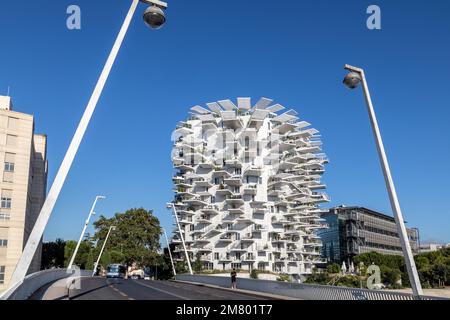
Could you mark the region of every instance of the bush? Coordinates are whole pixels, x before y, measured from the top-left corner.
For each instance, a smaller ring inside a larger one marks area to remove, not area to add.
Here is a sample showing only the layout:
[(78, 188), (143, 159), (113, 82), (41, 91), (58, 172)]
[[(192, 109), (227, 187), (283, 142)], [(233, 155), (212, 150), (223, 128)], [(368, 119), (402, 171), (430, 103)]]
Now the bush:
[(290, 276), (285, 274), (280, 275), (279, 278), (278, 276), (276, 280), (278, 281), (291, 282)]
[(250, 273), (250, 278), (254, 279), (258, 279), (258, 273), (256, 269), (252, 269)]
[(331, 274), (335, 274), (340, 273), (341, 269), (339, 265), (340, 264), (334, 263), (329, 265), (328, 264), (326, 271)]

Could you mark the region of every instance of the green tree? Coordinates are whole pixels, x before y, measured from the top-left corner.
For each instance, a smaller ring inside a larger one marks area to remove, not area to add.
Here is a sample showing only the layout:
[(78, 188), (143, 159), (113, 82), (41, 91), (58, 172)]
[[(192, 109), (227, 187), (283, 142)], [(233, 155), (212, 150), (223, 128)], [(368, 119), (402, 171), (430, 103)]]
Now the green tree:
[(104, 255), (109, 253), (109, 259), (102, 257), (102, 265), (108, 264), (108, 260), (113, 263), (123, 263), (130, 267), (134, 262), (140, 267), (151, 266), (158, 262), (160, 254), (157, 252), (160, 248), (159, 240), (161, 233), (161, 229), (159, 225), (159, 220), (153, 215), (152, 211), (148, 211), (142, 208), (137, 209), (130, 209), (123, 213), (116, 213), (113, 218), (108, 219), (102, 216), (94, 223), (96, 230), (94, 237), (100, 244), (106, 237), (110, 226), (117, 227), (111, 233), (106, 246)]
[(41, 269), (46, 270), (44, 269), (57, 268), (64, 268), (64, 259), (65, 245), (66, 245), (65, 241), (61, 239), (57, 239), (56, 241), (52, 242), (47, 242), (43, 243), (42, 250)]
[(201, 272), (203, 268), (203, 263), (201, 259), (201, 254), (197, 252), (195, 261), (194, 261), (192, 266), (193, 270), (197, 273)]
[[(74, 261), (74, 264), (81, 269), (86, 269), (88, 261), (88, 257), (90, 253), (93, 248), (92, 242), (88, 240), (81, 241), (81, 243)], [(64, 266), (67, 267), (69, 263), (75, 249), (77, 242), (71, 240), (66, 242), (64, 253)]]
[(328, 264), (327, 269), (326, 269), (329, 274), (336, 274), (340, 273), (341, 269), (340, 265), (336, 263), (334, 263), (329, 265)]

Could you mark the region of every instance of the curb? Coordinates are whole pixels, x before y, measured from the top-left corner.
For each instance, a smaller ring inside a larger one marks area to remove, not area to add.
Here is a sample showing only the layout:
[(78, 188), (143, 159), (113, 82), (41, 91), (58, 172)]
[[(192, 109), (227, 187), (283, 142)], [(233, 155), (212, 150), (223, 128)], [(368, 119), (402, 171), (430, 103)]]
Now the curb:
[(291, 297), (272, 294), (266, 293), (247, 290), (241, 289), (235, 289), (227, 288), (215, 285), (207, 284), (198, 282), (194, 282), (179, 280), (169, 280), (171, 281), (181, 283), (189, 284), (207, 287), (226, 291), (239, 293), (251, 295), (257, 297), (269, 298), (275, 300), (301, 300), (296, 298)]

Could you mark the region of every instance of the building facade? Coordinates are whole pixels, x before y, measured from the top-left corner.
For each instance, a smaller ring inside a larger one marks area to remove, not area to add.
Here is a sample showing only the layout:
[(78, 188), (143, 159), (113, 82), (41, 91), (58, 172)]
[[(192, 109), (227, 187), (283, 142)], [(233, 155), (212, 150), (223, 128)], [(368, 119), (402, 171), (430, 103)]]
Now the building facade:
[[(0, 160), (2, 164), (0, 168), (0, 189), (1, 195), (0, 218), (0, 292), (6, 289), (10, 279), (31, 231), (38, 216), (46, 196), (47, 170), (46, 147), (47, 140), (45, 135), (34, 134), (34, 121), (33, 116), (13, 111), (10, 97), (0, 96)], [(40, 247), (30, 266), (29, 273), (40, 270), (41, 251)]]
[[(322, 215), (329, 227), (327, 230), (320, 230), (318, 234), (321, 238), (323, 244), (322, 251), (322, 256), (330, 262), (340, 263), (346, 262), (348, 266), (352, 259), (355, 255), (372, 251), (384, 254), (389, 254), (402, 255), (402, 249), (394, 218), (378, 212), (362, 207), (350, 207), (342, 206), (329, 209), (330, 210)], [(407, 228), (408, 237), (410, 242), (413, 253), (418, 253), (418, 243), (419, 238), (417, 229)]]
[[(328, 196), (319, 190), (326, 188), (321, 179), (327, 159), (321, 151), (320, 137), (317, 130), (309, 128), (310, 124), (300, 120), (294, 110), (278, 113), (286, 108), (279, 104), (273, 104), (271, 99), (262, 98), (253, 106), (249, 98), (238, 98), (236, 104), (228, 99), (207, 104), (208, 109), (198, 106), (193, 107), (191, 117), (186, 121), (179, 123), (173, 135), (174, 145), (172, 159), (176, 173), (173, 178), (175, 197), (173, 202), (191, 261), (201, 259), (204, 269), (215, 270), (228, 270), (232, 268), (247, 270), (256, 269), (288, 274), (294, 277), (311, 273), (314, 265), (323, 261), (320, 257), (321, 244), (316, 230), (326, 227), (321, 218), (319, 204), (330, 200)], [(185, 256), (177, 228), (172, 241), (176, 244), (175, 257), (182, 260)]]

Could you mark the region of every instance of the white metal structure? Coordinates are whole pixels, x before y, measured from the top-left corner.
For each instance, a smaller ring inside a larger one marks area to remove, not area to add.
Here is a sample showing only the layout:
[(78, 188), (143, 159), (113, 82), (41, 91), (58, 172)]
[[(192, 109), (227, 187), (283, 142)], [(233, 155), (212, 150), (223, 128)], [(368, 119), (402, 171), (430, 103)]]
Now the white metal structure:
[(105, 199), (105, 197), (103, 196), (96, 196), (90, 211), (88, 217), (85, 222), (81, 233), (77, 244), (75, 249), (73, 253), (70, 261), (68, 267), (69, 271), (71, 269), (77, 254), (79, 247), (84, 236), (87, 228), (90, 222), (90, 219), (92, 215), (95, 215), (94, 209), (95, 209), (96, 204), (99, 199)]
[[(183, 231), (181, 228), (180, 222), (178, 216), (175, 206), (173, 203), (171, 203), (167, 205), (173, 209), (173, 215), (174, 215), (178, 230), (179, 237), (181, 240), (181, 241), (185, 255), (186, 261), (187, 262), (189, 271), (192, 276), (193, 272), (191, 265), (189, 255), (187, 251), (186, 245), (184, 240)], [(170, 248), (169, 246), (169, 250), (170, 252)]]
[(414, 295), (417, 297), (423, 295), (423, 292), (415, 263), (402, 213), (388, 162), (377, 120), (373, 105), (364, 71), (363, 69), (355, 67), (346, 64), (344, 68), (359, 75), (363, 89), (372, 129), (375, 139), (385, 181), (389, 196), (390, 201), (397, 227), (402, 247), (406, 265), (408, 272)]
[[(185, 245), (191, 260), (201, 259), (205, 269), (227, 270), (232, 268), (249, 270), (256, 269), (289, 274), (298, 279), (302, 275), (310, 274), (315, 264), (323, 262), (320, 256), (321, 243), (316, 234), (316, 230), (327, 227), (321, 218), (319, 204), (330, 200), (326, 194), (316, 191), (326, 187), (320, 181), (327, 159), (321, 151), (320, 137), (317, 130), (309, 128), (310, 124), (300, 120), (294, 109), (278, 113), (284, 109), (282, 105), (273, 103), (272, 99), (262, 98), (254, 106), (249, 98), (238, 98), (236, 103), (229, 100), (208, 103), (206, 108), (199, 106), (191, 107), (192, 115), (188, 120), (179, 123), (173, 135), (174, 144), (172, 159), (176, 173), (173, 178), (175, 197), (173, 202), (181, 236), (175, 233), (172, 241)], [(179, 253), (186, 249), (178, 247), (175, 254)]]
[[(127, 14), (100, 76), (80, 122), (74, 135), (60, 167), (58, 171), (45, 201), (17, 265), (10, 282), (10, 287), (22, 282), (26, 275), (30, 265), (41, 239), (53, 209), (79, 147), (102, 92), (119, 51), (140, 0), (133, 0), (129, 10)], [(143, 0), (141, 1), (151, 5), (155, 5), (163, 8), (167, 8), (167, 3), (156, 0)]]
[(165, 237), (166, 241), (169, 254), (169, 255), (171, 262), (172, 267), (174, 276), (176, 276), (176, 271), (175, 266), (172, 255), (171, 251), (170, 246), (169, 240), (165, 229), (163, 228), (161, 229), (163, 230)]
[(108, 239), (110, 235), (111, 231), (115, 230), (115, 226), (110, 226), (109, 230), (108, 231), (107, 235), (105, 239), (98, 257), (94, 266), (92, 276), (96, 275), (95, 274), (99, 263), (103, 252), (106, 245)]

